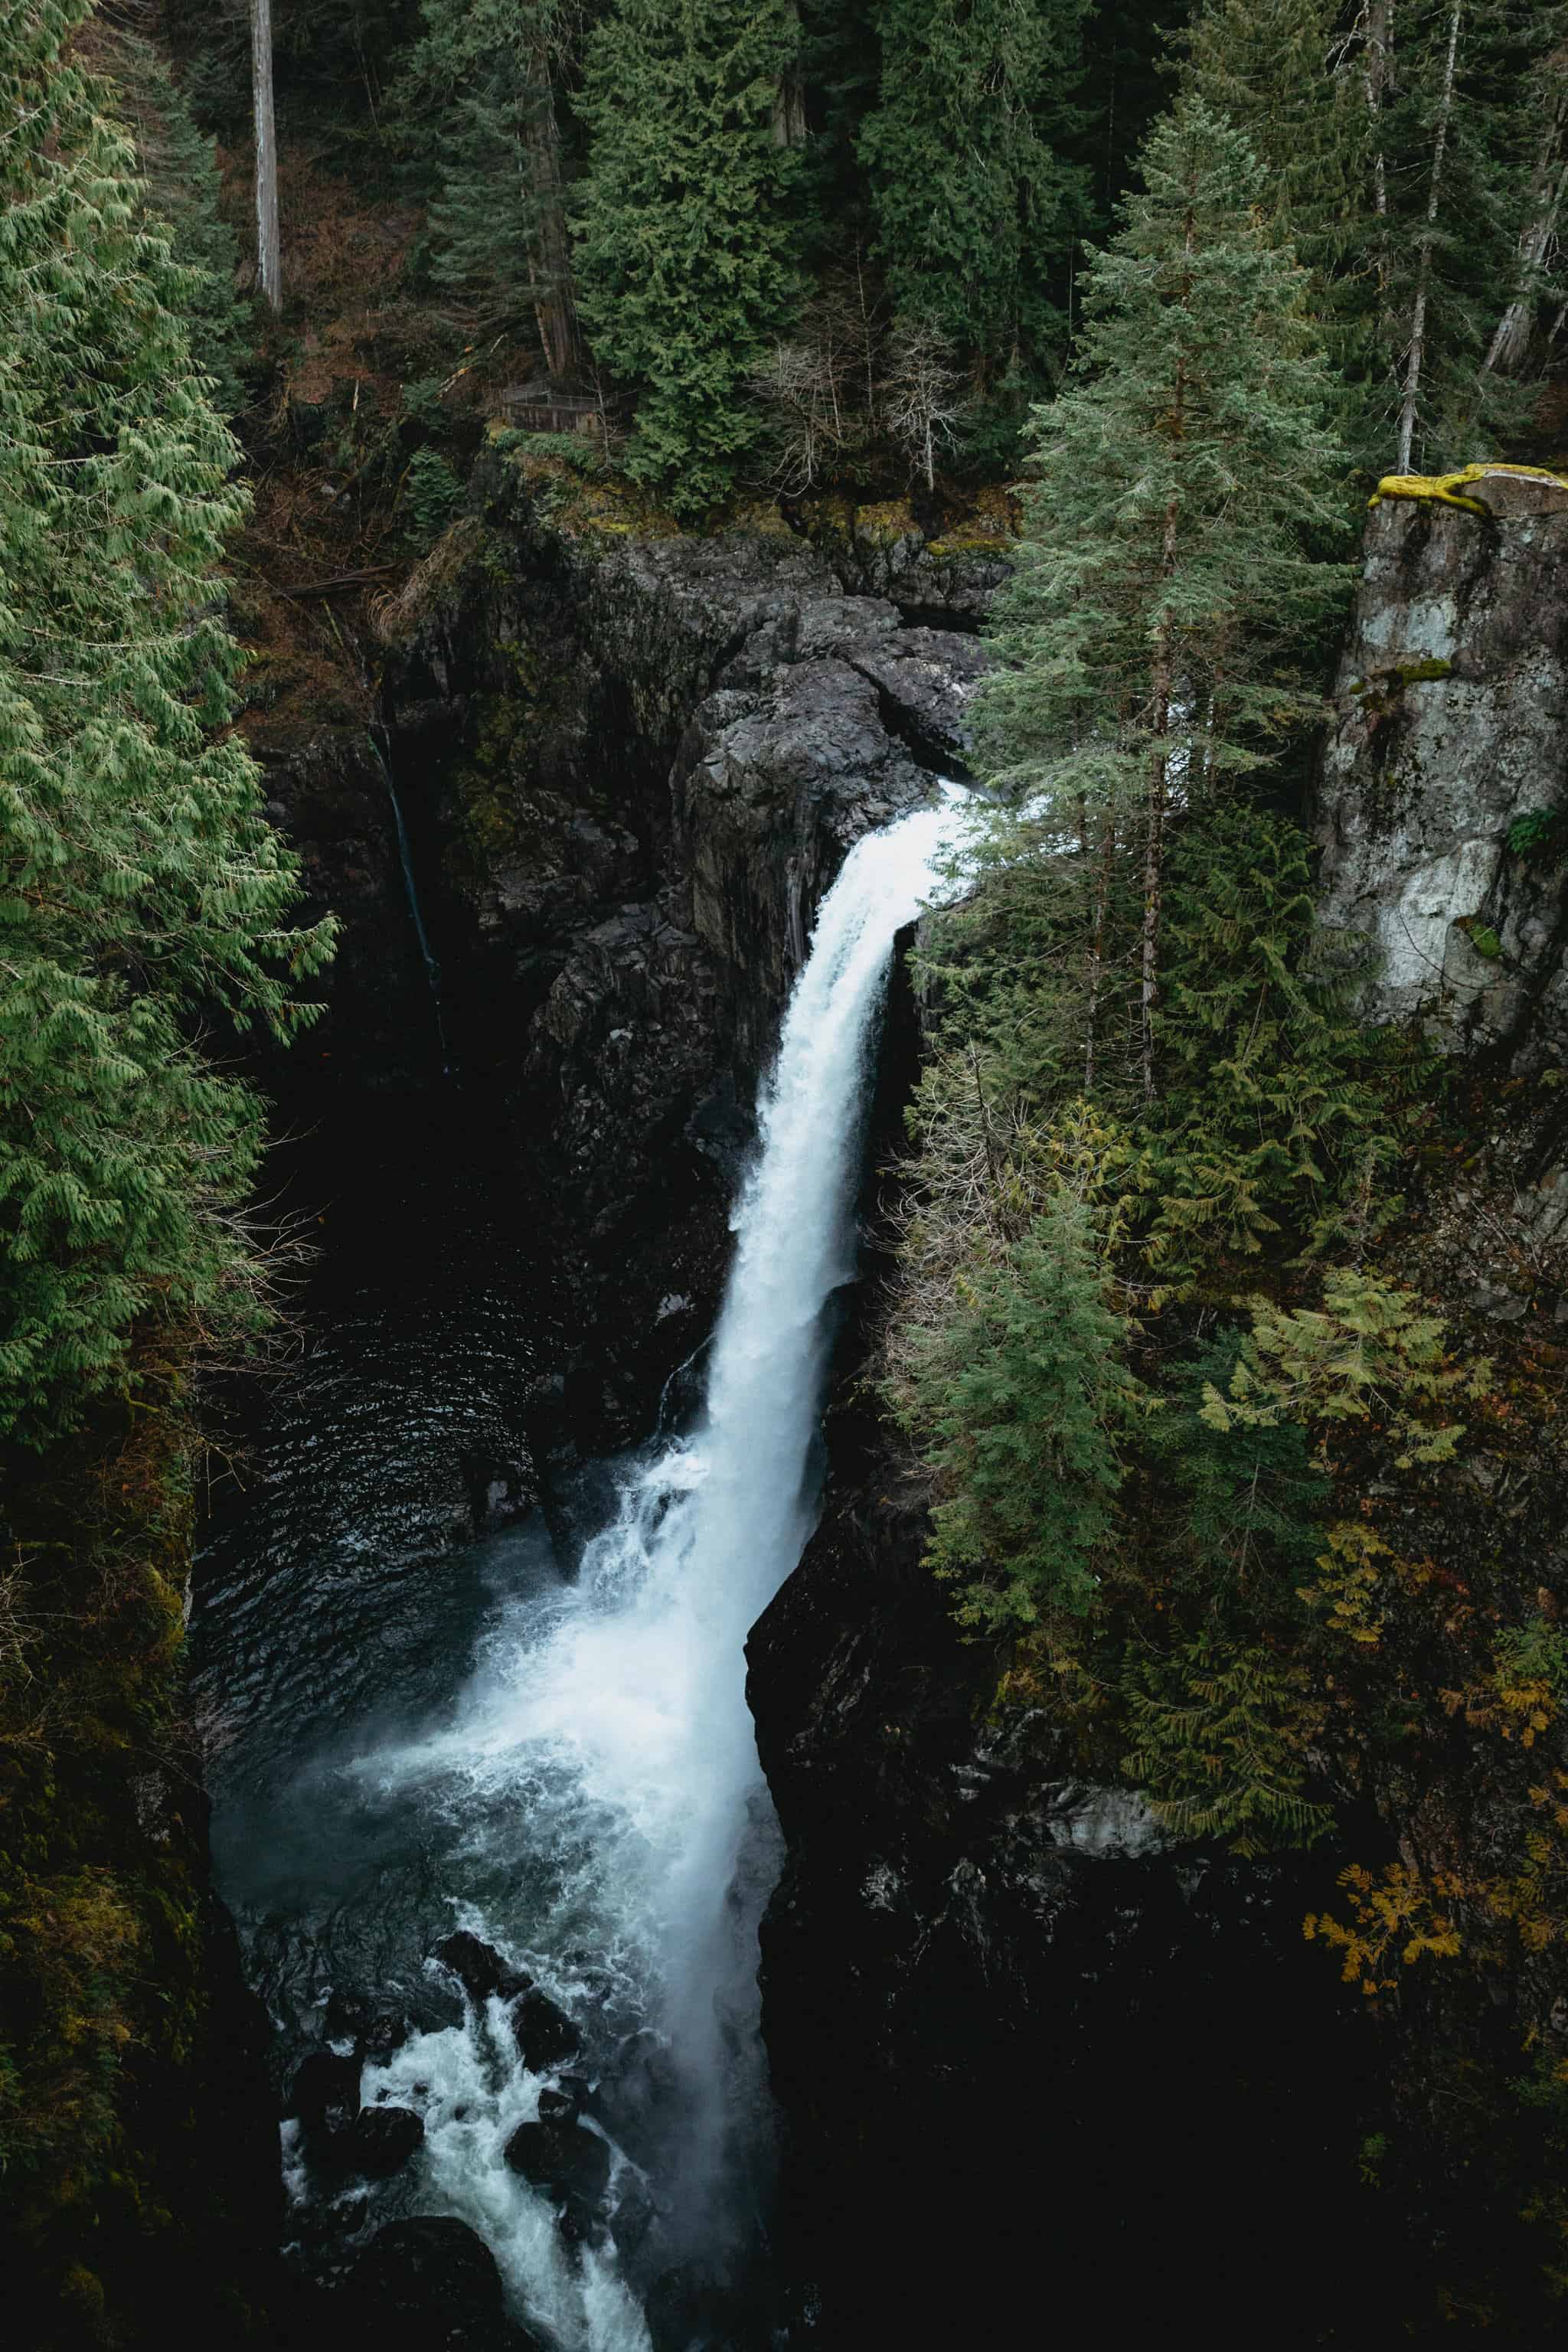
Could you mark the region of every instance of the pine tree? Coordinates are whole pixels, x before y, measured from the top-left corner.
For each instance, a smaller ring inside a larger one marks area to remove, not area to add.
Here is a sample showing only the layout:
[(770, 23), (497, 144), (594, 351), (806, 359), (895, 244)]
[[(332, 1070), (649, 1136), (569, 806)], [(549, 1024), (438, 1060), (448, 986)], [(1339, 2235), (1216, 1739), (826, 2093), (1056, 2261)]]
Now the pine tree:
[(1136, 1391), (1124, 1361), (1128, 1329), (1106, 1298), (1106, 1278), (1089, 1214), (1080, 1202), (1064, 1194), (1002, 1252), (983, 1251), (959, 1277), (956, 1311), (922, 1336), (894, 1402), (934, 1479), (932, 1565), (940, 1575), (964, 1580), (963, 1619), (993, 1629), (1031, 1622), (1043, 1610), (1084, 1611), (1094, 1596), (1097, 1566), (1110, 1538), (1121, 1474), (1117, 1445), (1134, 1409)]
[(1323, 424), (1332, 394), (1328, 371), (1302, 312), (1304, 273), (1269, 239), (1258, 215), (1262, 177), (1244, 137), (1189, 99), (1152, 132), (1142, 159), (1146, 192), (1128, 204), (1124, 226), (1085, 273), (1083, 341), (1073, 379), (1055, 403), (1037, 411), (1039, 473), (997, 633), (1005, 662), (978, 698), (978, 737), (990, 776), (1034, 822), (1085, 846), (1084, 869), (1110, 882), (1140, 810), (1142, 908), (1139, 1025), (1142, 1090), (1153, 1094), (1166, 824), (1175, 793), (1190, 810), (1268, 762), (1276, 745), (1319, 706), (1302, 674), (1312, 635), (1346, 592), (1345, 569), (1320, 562), (1314, 540), (1344, 530), (1337, 483), (1341, 456)]
[(83, 1396), (122, 1376), (132, 1327), (151, 1317), (214, 1333), (255, 1320), (256, 1265), (237, 1214), (260, 1146), (259, 1105), (239, 1086), (215, 1074), (191, 1042), (194, 1018), (211, 1006), (287, 1036), (307, 1015), (289, 987), (323, 961), (328, 936), (286, 929), (295, 864), (266, 824), (256, 767), (231, 732), (238, 653), (223, 625), (216, 564), (244, 500), (228, 480), (236, 446), (213, 411), (178, 317), (193, 285), (147, 217), (127, 141), (111, 124), (113, 96), (69, 58), (89, 0), (25, 0), (0, 27), (0, 1429), (37, 1442), (78, 1415)]
[(1186, 35), (1183, 86), (1247, 131), (1268, 171), (1264, 194), (1277, 228), (1314, 272), (1310, 300), (1336, 366), (1346, 381), (1345, 429), (1357, 457), (1373, 475), (1484, 454), (1520, 410), (1503, 380), (1521, 364), (1537, 308), (1552, 297), (1564, 122), (1561, 58), (1568, 20), (1562, 7), (1521, 0), (1440, 0), (1395, 10), (1387, 0), (1364, 0), (1347, 25), (1324, 0), (1210, 0)]
[(571, 376), (582, 363), (554, 86), (566, 60), (569, 20), (560, 0), (426, 0), (424, 33), (410, 57), (397, 95), (407, 143), (425, 157), (438, 192), (429, 212), (436, 279), (468, 302), (485, 325), (510, 325), (532, 312), (548, 367), (555, 376)]
[(1059, 349), (1064, 320), (1051, 292), (1081, 224), (1085, 173), (1058, 152), (1078, 123), (1071, 100), (1081, 68), (1082, 28), (1089, 0), (884, 0), (879, 16), (882, 58), (879, 100), (858, 139), (890, 291), (900, 318), (939, 331), (987, 376), (1020, 356), (1035, 370)]
[(637, 430), (626, 462), (633, 478), (658, 484), (678, 514), (698, 514), (726, 499), (765, 428), (750, 387), (766, 338), (788, 326), (795, 299), (788, 195), (797, 174), (797, 153), (777, 135), (778, 96), (795, 62), (800, 29), (792, 0), (620, 0), (587, 45), (582, 110), (593, 133), (578, 230), (581, 306), (599, 360), (638, 391)]
[(174, 258), (190, 273), (183, 312), (195, 362), (213, 379), (214, 397), (225, 414), (234, 415), (244, 398), (240, 373), (249, 351), (249, 310), (236, 290), (239, 242), (219, 210), (220, 176), (213, 141), (199, 132), (183, 93), (153, 44), (129, 29), (115, 27), (105, 47), (105, 63), (120, 95), (123, 117), (135, 142), (136, 163), (150, 210), (164, 224)]

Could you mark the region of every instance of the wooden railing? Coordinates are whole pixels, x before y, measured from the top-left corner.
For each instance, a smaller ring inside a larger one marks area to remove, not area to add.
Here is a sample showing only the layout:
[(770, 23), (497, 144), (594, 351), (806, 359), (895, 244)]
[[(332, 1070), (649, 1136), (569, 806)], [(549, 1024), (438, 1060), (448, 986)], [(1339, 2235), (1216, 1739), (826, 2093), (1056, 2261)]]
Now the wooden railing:
[(524, 385), (507, 388), (500, 396), (500, 411), (507, 424), (518, 430), (533, 433), (602, 435), (605, 421), (605, 406), (596, 396), (552, 394)]

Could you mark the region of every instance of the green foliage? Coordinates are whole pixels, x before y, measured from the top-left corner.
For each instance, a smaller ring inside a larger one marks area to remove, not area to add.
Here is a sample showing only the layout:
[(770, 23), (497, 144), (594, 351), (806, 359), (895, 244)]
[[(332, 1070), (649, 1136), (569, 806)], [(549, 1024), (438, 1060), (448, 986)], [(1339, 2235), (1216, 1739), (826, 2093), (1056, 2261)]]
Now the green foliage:
[(1259, 1622), (1289, 1598), (1316, 1555), (1330, 1483), (1309, 1457), (1305, 1432), (1290, 1423), (1216, 1425), (1203, 1409), (1208, 1391), (1228, 1386), (1239, 1359), (1242, 1340), (1236, 1334), (1205, 1343), (1164, 1384), (1163, 1409), (1150, 1416), (1149, 1444), (1176, 1507), (1162, 1514), (1167, 1545), (1176, 1555), (1178, 1575), (1208, 1607), (1238, 1607), (1248, 1622)]
[(306, 1016), (290, 984), (322, 962), (330, 934), (287, 929), (295, 865), (266, 824), (255, 766), (231, 733), (238, 653), (223, 625), (216, 564), (244, 501), (227, 479), (236, 451), (195, 371), (180, 313), (194, 283), (149, 223), (126, 141), (110, 124), (109, 95), (62, 56), (84, 0), (38, 0), (9, 19), (0, 48), (0, 92), (12, 130), (0, 149), (0, 1430), (40, 1441), (78, 1415), (83, 1397), (120, 1377), (136, 1318), (152, 1314), (217, 1336), (254, 1327), (257, 1263), (236, 1214), (260, 1146), (258, 1106), (200, 1058), (187, 1024), (208, 1005), (288, 1036)]
[(1452, 1460), (1464, 1425), (1445, 1416), (1451, 1402), (1488, 1395), (1492, 1380), (1489, 1359), (1458, 1365), (1445, 1350), (1446, 1327), (1411, 1291), (1372, 1272), (1339, 1267), (1325, 1274), (1322, 1309), (1284, 1309), (1264, 1297), (1253, 1301), (1252, 1324), (1225, 1394), (1212, 1383), (1205, 1387), (1203, 1417), (1215, 1431), (1278, 1426), (1284, 1420), (1312, 1427), (1376, 1423), (1394, 1448), (1397, 1470)]
[(1521, 1625), (1503, 1628), (1494, 1642), (1493, 1678), (1499, 1689), (1533, 1684), (1542, 1685), (1556, 1709), (1568, 1708), (1568, 1636), (1548, 1619), (1538, 1614)]
[[(1344, 431), (1361, 463), (1375, 476), (1395, 465), (1395, 424), (1415, 337), (1421, 341), (1413, 464), (1449, 462), (1456, 452), (1473, 456), (1519, 418), (1521, 400), (1493, 361), (1492, 341), (1511, 296), (1541, 314), (1558, 301), (1554, 239), (1533, 235), (1551, 206), (1564, 17), (1560, 6), (1525, 6), (1509, 0), (1432, 0), (1407, 8), (1360, 11), (1347, 31), (1343, 13), (1321, 0), (1209, 0), (1188, 32), (1183, 84), (1245, 131), (1269, 171), (1264, 202), (1312, 274), (1311, 302), (1342, 379)], [(1450, 36), (1455, 36), (1452, 95), (1448, 100)]]
[(1568, 849), (1568, 813), (1560, 808), (1527, 810), (1510, 823), (1505, 838), (1510, 856), (1544, 860), (1562, 857)]
[(1142, 1659), (1129, 1681), (1126, 1696), (1133, 1745), (1123, 1768), (1147, 1791), (1158, 1818), (1178, 1839), (1225, 1839), (1238, 1856), (1251, 1856), (1279, 1846), (1310, 1846), (1333, 1828), (1331, 1810), (1303, 1794), (1310, 1776), (1307, 1753), (1321, 1719), (1300, 1671), (1258, 1646), (1228, 1646), (1205, 1630), (1167, 1660)]
[(237, 238), (219, 212), (220, 176), (213, 141), (199, 132), (184, 97), (152, 43), (124, 28), (115, 28), (109, 55), (149, 209), (164, 224), (173, 257), (187, 273), (180, 310), (196, 366), (211, 378), (214, 404), (227, 415), (244, 404), (242, 374), (251, 346), (249, 307), (236, 291), (239, 257)]
[[(542, 301), (571, 307), (571, 267), (564, 226), (554, 84), (565, 68), (573, 20), (561, 0), (425, 0), (423, 33), (407, 58), (397, 85), (395, 112), (403, 146), (419, 160), (435, 192), (428, 219), (435, 281), (470, 306), (475, 325), (515, 328)], [(570, 348), (546, 352), (552, 365), (570, 362)]]
[(593, 137), (578, 214), (581, 305), (601, 362), (638, 391), (637, 425), (625, 461), (632, 478), (657, 485), (678, 516), (700, 515), (727, 499), (764, 429), (749, 385), (765, 338), (786, 325), (796, 301), (790, 193), (797, 176), (797, 153), (774, 134), (780, 89), (797, 52), (799, 22), (788, 0), (620, 0), (588, 41), (581, 109)]
[(936, 1480), (931, 1563), (942, 1576), (969, 1578), (962, 1614), (964, 1621), (994, 1629), (1032, 1622), (1043, 1608), (1082, 1612), (1090, 1602), (1121, 1476), (1116, 1441), (1135, 1411), (1136, 1390), (1125, 1366), (1126, 1324), (1107, 1302), (1105, 1276), (1089, 1213), (1065, 1194), (1001, 1251), (984, 1250), (957, 1276), (955, 1309), (917, 1347), (897, 1405)]
[(417, 449), (409, 464), (405, 494), (411, 533), (419, 548), (429, 549), (454, 517), (463, 499), (463, 486), (447, 458), (432, 446)]
[(1178, 831), (1170, 870), (1158, 1091), (1143, 1122), (1147, 1141), (1136, 1181), (1151, 1205), (1147, 1257), (1163, 1288), (1192, 1284), (1215, 1256), (1255, 1258), (1272, 1236), (1303, 1239), (1321, 1251), (1352, 1221), (1365, 1238), (1387, 1223), (1401, 1203), (1394, 1183), (1402, 1119), (1424, 1066), (1412, 1040), (1367, 1031), (1351, 1011), (1355, 972), (1324, 970), (1315, 959), (1310, 845), (1297, 824), (1239, 803), (1221, 803)]
[(1129, 203), (1124, 226), (1083, 275), (1084, 328), (1073, 376), (1057, 401), (1037, 411), (1039, 486), (1030, 495), (1013, 580), (1000, 600), (996, 636), (1005, 661), (976, 697), (977, 736), (990, 778), (1016, 802), (1044, 795), (1066, 833), (1079, 832), (1080, 805), (1112, 813), (1146, 788), (1152, 760), (1185, 774), (1194, 797), (1264, 763), (1288, 730), (1316, 711), (1299, 658), (1327, 615), (1342, 609), (1349, 571), (1320, 561), (1314, 538), (1342, 532), (1338, 450), (1324, 424), (1332, 387), (1302, 312), (1303, 276), (1263, 232), (1256, 207), (1262, 177), (1243, 137), (1193, 102), (1158, 126), (1142, 158), (1146, 193)]
[(1082, 224), (1084, 169), (1062, 160), (1061, 142), (1077, 122), (1071, 96), (1079, 74), (1085, 0), (883, 0), (879, 14), (882, 68), (877, 102), (858, 137), (890, 295), (899, 316), (931, 324), (988, 373), (1025, 352), (1035, 369), (1058, 359), (1063, 320), (1051, 287)]

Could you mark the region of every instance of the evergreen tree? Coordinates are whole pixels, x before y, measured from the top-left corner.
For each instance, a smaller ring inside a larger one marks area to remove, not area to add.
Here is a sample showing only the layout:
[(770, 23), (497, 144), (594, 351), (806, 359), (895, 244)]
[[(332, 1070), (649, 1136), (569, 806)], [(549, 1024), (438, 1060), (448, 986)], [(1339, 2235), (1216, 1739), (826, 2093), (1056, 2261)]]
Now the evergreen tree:
[(1055, 813), (1058, 834), (1104, 845), (1085, 866), (1111, 877), (1141, 805), (1142, 921), (1139, 1028), (1142, 1090), (1152, 1096), (1166, 825), (1174, 793), (1192, 809), (1268, 761), (1281, 739), (1319, 707), (1302, 674), (1312, 633), (1343, 598), (1345, 571), (1317, 560), (1313, 536), (1344, 529), (1335, 482), (1341, 457), (1323, 424), (1331, 384), (1302, 312), (1303, 272), (1268, 236), (1257, 212), (1262, 177), (1244, 137), (1190, 99), (1152, 133), (1143, 157), (1144, 193), (1128, 204), (1124, 226), (1085, 273), (1083, 342), (1073, 379), (1056, 402), (1037, 411), (1039, 474), (997, 633), (1005, 661), (978, 698), (979, 739), (989, 773), (1014, 801)]
[(1529, 310), (1551, 297), (1564, 121), (1560, 62), (1568, 15), (1527, 0), (1440, 0), (1396, 11), (1386, 0), (1365, 0), (1347, 26), (1324, 0), (1210, 0), (1186, 36), (1184, 87), (1247, 131), (1268, 171), (1264, 193), (1277, 228), (1314, 272), (1311, 304), (1347, 388), (1344, 425), (1357, 457), (1373, 474), (1483, 454), (1520, 409), (1503, 380), (1529, 342)]
[(678, 514), (698, 514), (727, 498), (765, 427), (749, 388), (766, 338), (788, 323), (795, 296), (788, 199), (798, 159), (781, 131), (780, 99), (795, 60), (800, 26), (791, 0), (621, 0), (587, 45), (582, 109), (592, 135), (578, 234), (581, 304), (599, 360), (638, 391), (637, 430), (626, 460), (632, 477), (659, 485)]
[(1064, 138), (1078, 127), (1071, 99), (1080, 70), (1085, 0), (884, 0), (879, 16), (883, 57), (878, 103), (858, 139), (890, 293), (900, 317), (940, 331), (987, 376), (1020, 357), (1037, 368), (1059, 341), (1062, 314), (1051, 293), (1081, 222), (1085, 173), (1059, 152)]
[(89, 0), (23, 0), (0, 26), (0, 94), (9, 134), (0, 147), (0, 1430), (38, 1441), (76, 1416), (83, 1395), (121, 1376), (133, 1325), (151, 1316), (214, 1333), (255, 1320), (256, 1265), (237, 1215), (260, 1143), (258, 1103), (207, 1066), (191, 1041), (191, 1019), (208, 1005), (286, 1035), (306, 1016), (289, 985), (322, 961), (327, 937), (286, 929), (295, 864), (266, 824), (256, 767), (231, 732), (238, 653), (223, 625), (216, 564), (244, 501), (227, 479), (237, 453), (195, 371), (180, 315), (193, 285), (147, 217), (127, 141), (111, 123), (112, 94), (69, 58)]
[(226, 414), (234, 415), (244, 398), (240, 372), (249, 352), (249, 309), (237, 293), (238, 240), (219, 212), (220, 176), (213, 141), (199, 132), (184, 98), (153, 44), (129, 30), (116, 28), (106, 50), (106, 62), (121, 98), (123, 116), (135, 142), (136, 162), (149, 207), (164, 223), (173, 257), (189, 271), (183, 314), (196, 364), (213, 379), (215, 401)]
[(555, 91), (568, 47), (568, 18), (561, 0), (426, 0), (424, 35), (410, 56), (398, 94), (408, 142), (425, 157), (438, 192), (429, 212), (436, 279), (470, 303), (485, 324), (509, 325), (533, 312), (549, 369), (556, 375), (570, 375), (581, 362)]
[(1002, 1251), (982, 1250), (957, 1279), (955, 1311), (922, 1335), (894, 1402), (934, 1479), (932, 1565), (940, 1575), (964, 1580), (963, 1618), (994, 1628), (1031, 1622), (1044, 1608), (1080, 1612), (1090, 1604), (1121, 1482), (1118, 1441), (1134, 1409), (1136, 1389), (1125, 1367), (1126, 1325), (1107, 1302), (1105, 1276), (1089, 1213), (1065, 1193)]

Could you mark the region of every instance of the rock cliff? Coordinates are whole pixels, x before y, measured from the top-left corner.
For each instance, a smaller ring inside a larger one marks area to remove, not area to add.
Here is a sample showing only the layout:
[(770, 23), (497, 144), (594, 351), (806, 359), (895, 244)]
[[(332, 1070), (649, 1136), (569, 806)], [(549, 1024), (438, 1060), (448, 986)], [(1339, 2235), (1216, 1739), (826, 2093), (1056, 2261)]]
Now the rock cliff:
[(1488, 1053), (1535, 1072), (1568, 1046), (1568, 899), (1563, 882), (1568, 822), (1568, 482), (1543, 473), (1496, 467), (1465, 486), (1465, 505), (1402, 495), (1383, 499), (1369, 517), (1363, 578), (1336, 687), (1335, 715), (1320, 780), (1316, 829), (1322, 846), (1321, 922), (1370, 950), (1363, 1003), (1374, 1021), (1422, 1017), (1445, 1048)]

